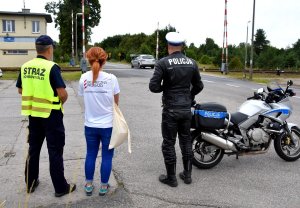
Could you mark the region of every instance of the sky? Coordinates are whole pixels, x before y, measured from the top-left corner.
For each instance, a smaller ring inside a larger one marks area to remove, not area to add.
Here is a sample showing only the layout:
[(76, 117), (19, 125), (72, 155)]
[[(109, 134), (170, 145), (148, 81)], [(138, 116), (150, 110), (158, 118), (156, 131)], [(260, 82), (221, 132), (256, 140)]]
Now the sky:
[[(121, 34), (135, 34), (143, 32), (148, 35), (152, 34), (156, 30), (159, 22), (159, 29), (163, 29), (169, 24), (184, 36), (188, 44), (193, 43), (198, 47), (205, 42), (206, 38), (212, 38), (221, 48), (223, 44), (224, 20), (225, 0), (121, 0), (99, 0), (101, 7), (101, 17), (99, 25), (92, 29), (91, 43), (100, 42), (107, 37)], [(278, 48), (284, 48), (291, 47), (300, 37), (300, 0), (256, 0), (254, 33), (259, 29), (263, 29), (271, 45)], [(252, 42), (251, 41), (253, 5), (253, 0), (227, 0), (227, 24), (228, 44), (237, 45), (242, 42), (246, 42), (247, 28), (248, 24), (248, 43)], [(24, 0), (0, 0), (0, 11), (21, 11)], [(31, 9), (31, 12), (42, 13), (46, 12), (44, 8), (45, 4), (52, 0), (25, 0), (26, 8)], [(48, 33), (54, 40), (58, 41), (58, 36), (59, 32), (54, 26), (54, 22), (48, 25)]]

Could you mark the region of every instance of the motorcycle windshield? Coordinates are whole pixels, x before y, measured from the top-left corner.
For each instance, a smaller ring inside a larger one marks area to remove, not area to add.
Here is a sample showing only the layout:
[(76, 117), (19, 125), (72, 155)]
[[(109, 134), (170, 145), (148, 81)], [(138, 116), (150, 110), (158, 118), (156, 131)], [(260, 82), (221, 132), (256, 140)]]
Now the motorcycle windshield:
[(279, 82), (273, 81), (271, 83), (270, 81), (267, 85), (267, 88), (269, 92), (274, 91), (283, 91), (283, 90), (278, 83)]

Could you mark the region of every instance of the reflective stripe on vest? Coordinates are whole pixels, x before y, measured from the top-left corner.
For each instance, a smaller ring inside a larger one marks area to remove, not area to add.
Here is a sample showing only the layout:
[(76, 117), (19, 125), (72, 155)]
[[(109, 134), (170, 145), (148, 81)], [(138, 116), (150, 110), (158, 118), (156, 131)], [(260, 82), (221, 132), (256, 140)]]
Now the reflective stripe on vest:
[(22, 92), (22, 108), (21, 115), (30, 115), (34, 117), (48, 118), (50, 115), (52, 109), (58, 110), (62, 109), (62, 105), (60, 101), (58, 96), (54, 96), (54, 92), (51, 86), (50, 81), (50, 73), (51, 69), (55, 63), (41, 58), (36, 58), (24, 64), (21, 68)]

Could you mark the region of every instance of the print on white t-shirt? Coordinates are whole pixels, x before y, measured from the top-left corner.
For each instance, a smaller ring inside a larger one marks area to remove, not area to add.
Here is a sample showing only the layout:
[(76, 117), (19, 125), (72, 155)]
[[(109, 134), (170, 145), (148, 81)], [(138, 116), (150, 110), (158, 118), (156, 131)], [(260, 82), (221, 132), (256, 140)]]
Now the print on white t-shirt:
[[(108, 128), (112, 127), (113, 119), (113, 95), (120, 93), (119, 85), (117, 79), (113, 74), (109, 74), (105, 72), (101, 71), (97, 79), (93, 85), (92, 82), (92, 77), (93, 79), (92, 71), (88, 71), (80, 77), (78, 94), (84, 97), (85, 113), (85, 126), (97, 128)], [(114, 85), (114, 90), (112, 89)]]

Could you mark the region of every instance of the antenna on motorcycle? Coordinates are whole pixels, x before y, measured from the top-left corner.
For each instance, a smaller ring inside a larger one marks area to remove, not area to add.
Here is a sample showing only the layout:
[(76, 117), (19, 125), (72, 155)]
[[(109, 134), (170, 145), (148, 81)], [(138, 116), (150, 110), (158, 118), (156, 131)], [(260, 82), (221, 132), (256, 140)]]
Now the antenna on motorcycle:
[(287, 83), (287, 87), (285, 91), (286, 93), (288, 89), (288, 88), (293, 85), (293, 81), (291, 80), (290, 79)]

